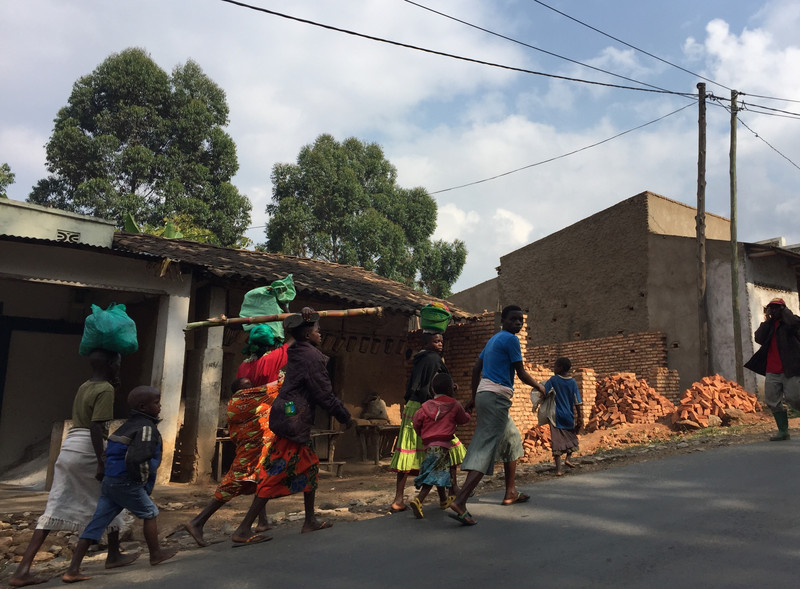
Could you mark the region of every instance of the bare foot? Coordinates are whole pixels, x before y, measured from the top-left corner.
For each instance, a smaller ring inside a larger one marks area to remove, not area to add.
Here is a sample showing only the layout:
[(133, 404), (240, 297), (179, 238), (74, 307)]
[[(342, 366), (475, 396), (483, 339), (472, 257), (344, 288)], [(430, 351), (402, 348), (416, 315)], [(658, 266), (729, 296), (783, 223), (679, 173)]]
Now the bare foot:
[(20, 576), (16, 576), (12, 577), (9, 581), (9, 585), (13, 587), (20, 587), (38, 584), (48, 581), (48, 579), (44, 578), (28, 573)]
[(210, 544), (204, 540), (202, 528), (199, 528), (190, 522), (183, 525), (183, 529), (191, 536), (200, 547), (205, 547)]
[(560, 469), (555, 472), (556, 476), (560, 476), (559, 477), (564, 475), (564, 471)]
[(333, 523), (327, 521), (321, 522), (314, 520), (313, 522), (309, 522), (305, 523), (300, 533), (307, 533), (324, 529), (332, 528)]
[(577, 466), (576, 464), (568, 460), (564, 460), (564, 465), (570, 468), (576, 468)]
[(253, 529), (257, 532), (263, 532), (272, 529), (269, 523), (260, 523)]
[(126, 566), (132, 564), (140, 556), (139, 552), (134, 554), (120, 554), (117, 558), (113, 559), (107, 558), (105, 564), (105, 568), (108, 569), (116, 568)]
[(405, 511), (407, 511), (409, 508), (406, 504), (402, 503), (399, 504), (395, 502), (390, 505), (390, 512), (393, 513), (397, 513)]
[(172, 548), (168, 549), (164, 548), (160, 548), (156, 553), (150, 555), (150, 563), (152, 567), (167, 560), (171, 558), (177, 554), (178, 550), (177, 548)]
[(90, 578), (92, 577), (85, 575), (79, 573), (73, 574), (68, 572), (61, 576), (62, 582), (68, 583), (72, 583), (84, 581), (92, 579)]

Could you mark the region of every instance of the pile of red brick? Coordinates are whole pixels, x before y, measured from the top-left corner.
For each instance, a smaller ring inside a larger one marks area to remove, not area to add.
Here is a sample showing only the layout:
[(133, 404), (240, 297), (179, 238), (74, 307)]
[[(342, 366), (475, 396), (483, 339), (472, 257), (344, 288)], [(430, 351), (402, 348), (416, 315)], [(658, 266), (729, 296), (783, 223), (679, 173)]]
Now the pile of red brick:
[(748, 413), (754, 413), (760, 411), (761, 407), (756, 397), (745, 390), (737, 383), (726, 379), (718, 375), (705, 377), (685, 391), (678, 406), (671, 416), (673, 424), (696, 428), (709, 426), (709, 417), (716, 416), (723, 422), (733, 413), (737, 411)]
[(533, 451), (540, 450), (549, 450), (552, 448), (551, 441), (551, 434), (549, 425), (544, 425), (540, 426), (535, 426), (528, 430), (526, 434), (523, 437), (523, 446), (526, 455)]
[(642, 379), (637, 379), (634, 373), (619, 373), (602, 379), (597, 386), (597, 394), (591, 416), (586, 426), (586, 430), (590, 432), (623, 424), (651, 424), (672, 413), (675, 408), (672, 402), (658, 393)]

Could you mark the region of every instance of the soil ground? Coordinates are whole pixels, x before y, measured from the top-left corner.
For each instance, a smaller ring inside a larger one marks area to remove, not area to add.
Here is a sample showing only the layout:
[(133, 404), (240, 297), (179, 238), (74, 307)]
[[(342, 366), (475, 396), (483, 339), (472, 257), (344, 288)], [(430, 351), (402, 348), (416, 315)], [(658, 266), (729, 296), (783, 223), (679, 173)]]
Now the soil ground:
[[(715, 447), (764, 441), (774, 429), (774, 422), (769, 414), (749, 414), (738, 425), (677, 433), (665, 424), (629, 425), (580, 435), (580, 452), (573, 457), (580, 467), (567, 471), (566, 476), (580, 476), (585, 473), (685, 453), (709, 450)], [(342, 479), (322, 472), (317, 493), (317, 512), (320, 519), (333, 522), (358, 520), (386, 516), (394, 494), (396, 474), (389, 470), (389, 460), (378, 465), (359, 463), (345, 465)], [(12, 573), (33, 532), (37, 518), (43, 510), (48, 494), (0, 484), (0, 583), (5, 584)], [(178, 546), (182, 550), (200, 549), (181, 527), (212, 498), (214, 483), (190, 485), (174, 484), (157, 487), (153, 496), (161, 512), (158, 519), (160, 535), (165, 544)], [(34, 565), (34, 572), (46, 577), (60, 575), (66, 568), (78, 535), (68, 532), (53, 532), (47, 539)], [(205, 526), (205, 538), (212, 542), (226, 542), (250, 504), (250, 497), (239, 497), (217, 512)], [(527, 456), (517, 467), (517, 484), (526, 487), (555, 476), (550, 452), (541, 451)], [(273, 526), (293, 526), (300, 530), (303, 517), (302, 493), (270, 502), (266, 510)], [(123, 549), (132, 552), (146, 551), (141, 534), (141, 521), (135, 520), (124, 537)], [(501, 467), (492, 477), (485, 477), (477, 490), (477, 494), (503, 489), (503, 475)], [(789, 421), (792, 428), (800, 428), (800, 417)], [(413, 482), (406, 487), (406, 498), (413, 496)], [(104, 552), (91, 553), (89, 558), (104, 559)], [(427, 502), (432, 508), (437, 496), (433, 492)], [(412, 517), (408, 511), (391, 517)]]

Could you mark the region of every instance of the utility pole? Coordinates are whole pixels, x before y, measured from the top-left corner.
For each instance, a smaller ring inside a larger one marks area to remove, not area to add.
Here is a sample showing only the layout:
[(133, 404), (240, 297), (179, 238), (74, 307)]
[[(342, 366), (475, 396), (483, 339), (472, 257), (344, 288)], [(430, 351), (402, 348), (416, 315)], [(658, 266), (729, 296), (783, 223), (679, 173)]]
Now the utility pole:
[(735, 355), (734, 361), (735, 365), (736, 381), (741, 385), (744, 379), (743, 368), (743, 360), (739, 298), (738, 248), (737, 235), (737, 187), (736, 164), (737, 134), (737, 116), (738, 108), (737, 103), (738, 91), (731, 89), (730, 151), (729, 156), (730, 197), (730, 229), (732, 308)]
[(705, 177), (706, 161), (706, 92), (705, 83), (698, 83), (697, 87), (699, 92), (698, 103), (699, 108), (697, 196), (696, 230), (698, 251), (698, 307), (699, 329), (699, 370), (702, 377), (709, 374), (710, 370), (708, 336), (708, 320), (706, 284), (706, 241), (705, 228), (706, 224), (705, 203), (705, 195), (706, 181)]

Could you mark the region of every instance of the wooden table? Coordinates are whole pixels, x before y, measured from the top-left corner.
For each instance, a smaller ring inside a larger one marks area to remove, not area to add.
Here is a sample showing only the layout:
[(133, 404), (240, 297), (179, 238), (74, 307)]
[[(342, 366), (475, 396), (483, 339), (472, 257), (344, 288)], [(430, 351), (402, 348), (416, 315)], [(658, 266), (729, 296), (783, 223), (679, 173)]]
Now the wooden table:
[(367, 461), (370, 455), (374, 461), (374, 464), (379, 464), (381, 448), (384, 442), (390, 441), (390, 445), (394, 446), (394, 441), (398, 434), (400, 429), (400, 425), (378, 424), (365, 424), (363, 425), (356, 425), (356, 430), (361, 446), (361, 451), (362, 461)]

